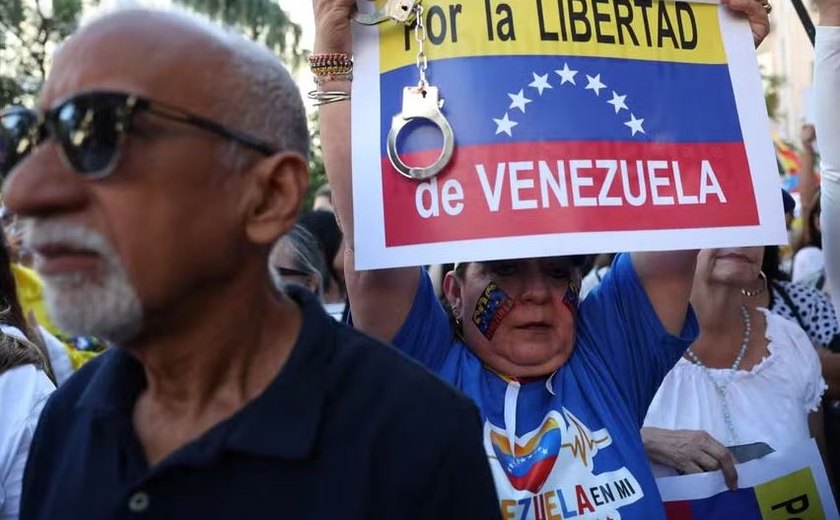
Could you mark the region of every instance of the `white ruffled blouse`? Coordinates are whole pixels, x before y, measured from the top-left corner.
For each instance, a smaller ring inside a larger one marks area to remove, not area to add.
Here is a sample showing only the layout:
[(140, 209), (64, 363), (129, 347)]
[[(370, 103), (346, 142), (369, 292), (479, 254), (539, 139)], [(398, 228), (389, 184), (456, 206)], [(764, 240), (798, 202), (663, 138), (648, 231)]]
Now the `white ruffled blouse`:
[[(810, 438), (808, 419), (809, 412), (817, 410), (823, 393), (827, 387), (822, 377), (820, 361), (806, 333), (796, 324), (762, 309), (767, 321), (768, 356), (749, 371), (725, 369), (705, 369), (684, 358), (668, 373), (652, 402), (645, 420), (644, 426), (671, 429), (703, 430), (726, 446), (764, 442), (777, 451)], [(732, 438), (725, 420), (723, 399), (710, 378), (715, 378), (721, 385), (731, 380), (726, 389), (726, 397), (736, 438)]]

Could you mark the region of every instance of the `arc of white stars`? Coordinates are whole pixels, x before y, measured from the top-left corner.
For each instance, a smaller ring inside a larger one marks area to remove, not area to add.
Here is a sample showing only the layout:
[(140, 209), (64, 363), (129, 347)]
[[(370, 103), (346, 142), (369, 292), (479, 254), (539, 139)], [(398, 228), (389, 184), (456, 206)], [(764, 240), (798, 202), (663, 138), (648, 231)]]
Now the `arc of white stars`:
[(526, 110), (526, 105), (533, 101), (524, 96), (524, 89), (522, 89), (516, 94), (508, 93), (508, 95), (511, 99), (511, 103), (508, 109), (518, 108), (524, 114)]
[(542, 95), (544, 90), (553, 88), (548, 82), (548, 74), (540, 76), (536, 72), (532, 72), (534, 80), (529, 84), (529, 86), (537, 89), (539, 94)]
[(506, 133), (509, 137), (512, 137), (512, 130), (518, 123), (510, 120), (507, 111), (501, 119), (493, 119), (497, 126), (495, 134)]
[[(496, 125), (496, 135), (503, 133), (512, 138), (512, 129), (520, 123), (510, 119), (510, 115), (506, 112), (502, 118), (493, 120)], [(524, 114), (526, 110), (526, 105), (534, 100), (525, 97), (524, 89), (520, 89), (518, 93), (508, 93), (511, 102), (508, 110), (518, 109)], [(544, 90), (554, 88), (548, 81), (548, 74), (540, 75), (532, 71), (533, 80), (528, 86), (536, 89), (541, 97)], [(568, 63), (564, 62), (563, 68), (554, 71), (561, 79), (560, 85), (567, 83), (577, 86), (575, 79), (576, 74), (581, 71), (569, 69)], [(593, 76), (586, 75), (587, 83), (584, 90), (592, 90), (596, 96), (600, 96), (600, 91), (608, 86), (601, 81), (601, 74), (599, 73)], [(621, 110), (630, 110), (626, 102), (627, 95), (621, 95), (612, 90), (612, 98), (606, 102), (614, 107), (615, 113), (619, 114)], [(643, 125), (645, 119), (636, 117), (631, 111), (631, 120), (622, 123), (631, 130), (631, 135), (634, 136), (638, 133), (646, 135)]]
[(645, 132), (642, 126), (644, 119), (637, 119), (635, 115), (631, 113), (631, 120), (623, 123), (630, 128), (632, 132), (632, 136), (639, 132), (645, 135)]
[(600, 81), (600, 73), (594, 76), (586, 75), (588, 83), (585, 88), (587, 90), (593, 90), (598, 97), (601, 89), (606, 88), (605, 84)]
[(563, 69), (555, 70), (555, 73), (559, 75), (561, 79), (561, 86), (567, 82), (576, 85), (575, 76), (578, 72), (577, 70), (573, 70), (569, 69), (568, 64), (564, 63)]
[(625, 100), (627, 96), (625, 95), (619, 95), (614, 91), (612, 91), (612, 99), (606, 102), (609, 104), (613, 105), (616, 115), (621, 111), (619, 110), (625, 109), (629, 110), (628, 106), (626, 105)]

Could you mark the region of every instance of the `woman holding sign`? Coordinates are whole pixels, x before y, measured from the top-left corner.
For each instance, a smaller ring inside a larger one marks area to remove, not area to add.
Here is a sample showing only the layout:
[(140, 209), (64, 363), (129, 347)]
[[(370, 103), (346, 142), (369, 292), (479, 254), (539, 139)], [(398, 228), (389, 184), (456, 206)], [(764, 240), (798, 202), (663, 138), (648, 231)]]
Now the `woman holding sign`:
[[(355, 0), (313, 0), (317, 28), (315, 52), (310, 59), (320, 90), (310, 95), (321, 103), (321, 133), (325, 162), (346, 244), (345, 271), (353, 322), (361, 330), (390, 342), (474, 399), (483, 413), (485, 449), (494, 475), (504, 518), (542, 518), (582, 516), (655, 519), (665, 516), (639, 435), (643, 418), (660, 382), (697, 335), (699, 326), (688, 304), (697, 252), (620, 254), (601, 286), (579, 305), (580, 264), (572, 257), (537, 258), (463, 263), (445, 277), (444, 288), (452, 312), (449, 316), (437, 301), (427, 274), (418, 267), (360, 272), (355, 270), (350, 155), (350, 83), (352, 76), (351, 14)], [(756, 0), (730, 0), (731, 7), (750, 16), (757, 43), (768, 33), (766, 8)]]

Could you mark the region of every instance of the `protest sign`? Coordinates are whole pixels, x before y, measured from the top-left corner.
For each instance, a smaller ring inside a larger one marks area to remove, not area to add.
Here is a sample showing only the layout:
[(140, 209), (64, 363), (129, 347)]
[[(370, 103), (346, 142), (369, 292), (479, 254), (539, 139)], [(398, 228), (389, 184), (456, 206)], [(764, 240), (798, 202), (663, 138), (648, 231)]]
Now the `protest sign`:
[[(442, 111), (454, 131), (455, 149), (451, 162), (436, 177), (423, 181), (407, 178), (396, 171), (386, 152), (392, 117), (402, 110), (403, 88), (418, 84), (416, 28), (391, 23), (354, 29), (355, 75), (352, 96), (352, 156), (356, 262), (361, 269), (473, 260), (637, 250), (666, 250), (779, 243), (786, 241), (778, 176), (751, 33), (746, 23), (716, 4), (647, 0), (487, 0), (470, 2), (423, 0), (424, 49), (428, 59), (428, 78), (445, 102)], [(403, 133), (396, 146), (407, 165), (431, 164), (442, 150), (441, 134), (436, 126), (419, 124)]]
[(727, 490), (721, 472), (717, 472), (658, 478), (657, 483), (664, 502), (668, 520), (708, 520), (726, 518), (769, 520), (796, 518), (803, 520), (840, 520), (819, 452), (814, 441), (809, 440), (782, 452), (772, 453), (760, 459), (737, 465), (739, 489), (733, 491)]

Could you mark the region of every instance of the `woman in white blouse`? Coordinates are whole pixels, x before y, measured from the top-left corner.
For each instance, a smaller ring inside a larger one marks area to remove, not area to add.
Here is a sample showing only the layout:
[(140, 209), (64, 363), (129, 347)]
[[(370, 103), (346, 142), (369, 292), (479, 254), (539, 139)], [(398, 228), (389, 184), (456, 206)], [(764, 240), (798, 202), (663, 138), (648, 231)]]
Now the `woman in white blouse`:
[(762, 263), (763, 247), (702, 250), (699, 255), (691, 301), (700, 323), (700, 336), (664, 380), (649, 409), (642, 434), (649, 457), (654, 462), (685, 473), (723, 469), (727, 484), (733, 489), (736, 485), (735, 461), (727, 447), (763, 442), (776, 452), (821, 432), (820, 400), (826, 386), (821, 374), (820, 361), (807, 335), (797, 324), (754, 306), (743, 304), (743, 295), (759, 276)]

